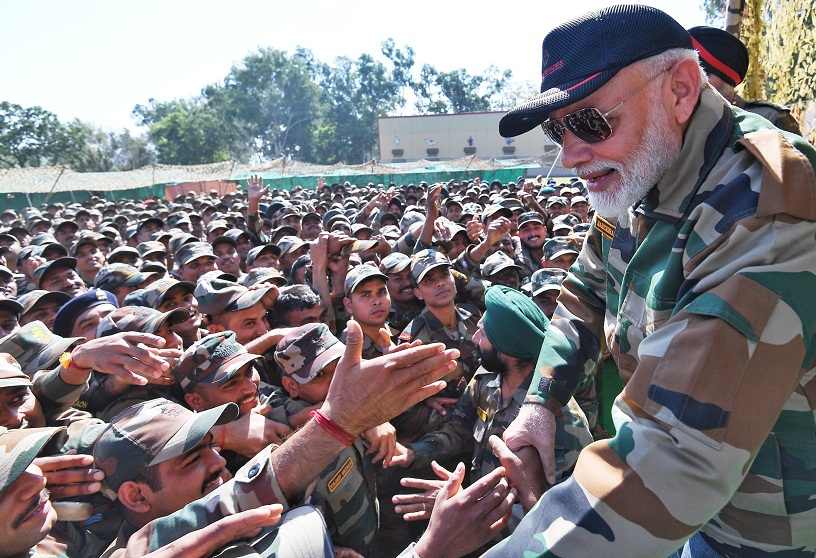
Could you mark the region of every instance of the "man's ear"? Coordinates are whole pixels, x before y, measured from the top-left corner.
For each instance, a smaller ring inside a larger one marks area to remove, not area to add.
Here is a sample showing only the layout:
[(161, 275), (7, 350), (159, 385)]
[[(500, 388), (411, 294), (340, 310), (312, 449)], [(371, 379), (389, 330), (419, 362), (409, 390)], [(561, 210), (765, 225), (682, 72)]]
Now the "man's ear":
[(350, 300), (348, 297), (344, 297), (343, 301), (344, 307), (348, 315), (351, 316), (352, 312)]
[(299, 395), (298, 383), (290, 377), (286, 375), (282, 375), (281, 382), (282, 387), (289, 393), (290, 397), (297, 398)]
[(674, 114), (677, 124), (683, 126), (690, 120), (698, 102), (703, 81), (699, 65), (692, 59), (683, 59), (677, 63), (670, 73), (671, 88)]
[(204, 406), (204, 401), (200, 394), (193, 392), (185, 393), (184, 397), (185, 401), (191, 410), (199, 412), (206, 410)]
[(220, 333), (218, 332), (227, 331), (225, 327), (219, 324), (215, 323), (211, 323), (208, 327), (209, 334), (210, 333)]
[(118, 500), (128, 509), (134, 512), (142, 514), (148, 513), (151, 508), (151, 504), (150, 500), (152, 496), (152, 492), (149, 487), (144, 484), (133, 481), (127, 481), (121, 485), (117, 492)]
[(422, 295), (420, 291), (417, 287), (414, 287), (413, 290), (415, 297), (419, 300), (424, 300)]

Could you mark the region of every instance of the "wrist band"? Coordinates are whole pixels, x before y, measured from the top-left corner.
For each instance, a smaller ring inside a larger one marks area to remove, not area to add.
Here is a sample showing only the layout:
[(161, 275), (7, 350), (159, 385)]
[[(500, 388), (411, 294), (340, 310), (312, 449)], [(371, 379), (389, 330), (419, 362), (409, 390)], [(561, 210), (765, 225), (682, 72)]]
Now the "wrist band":
[(92, 368), (81, 368), (75, 365), (73, 361), (73, 354), (79, 347), (75, 347), (71, 352), (65, 352), (60, 356), (59, 361), (60, 365), (62, 365), (64, 369), (72, 369), (80, 372), (87, 373), (91, 372)]
[(334, 438), (342, 444), (347, 447), (351, 446), (353, 444), (355, 437), (353, 436), (325, 415), (319, 410), (315, 410), (310, 413), (310, 416), (314, 418), (316, 424), (322, 428)]

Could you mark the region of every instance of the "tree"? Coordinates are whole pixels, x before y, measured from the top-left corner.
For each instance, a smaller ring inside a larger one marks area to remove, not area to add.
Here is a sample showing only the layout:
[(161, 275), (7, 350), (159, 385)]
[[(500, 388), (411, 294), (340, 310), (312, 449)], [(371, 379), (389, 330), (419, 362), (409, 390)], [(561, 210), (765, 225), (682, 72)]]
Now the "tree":
[(284, 51), (263, 47), (258, 52), (245, 57), (241, 64), (233, 67), (222, 85), (207, 86), (202, 92), (208, 108), (223, 115), (226, 122), (237, 135), (237, 139), (253, 149), (261, 159), (271, 159), (302, 149), (308, 153), (314, 123), (322, 117), (321, 91), (314, 78), (318, 69), (310, 51), (299, 48), (291, 57)]
[(148, 105), (136, 105), (132, 114), (140, 124), (149, 127), (148, 137), (155, 147), (158, 162), (164, 164), (191, 165), (209, 163), (228, 160), (236, 155), (234, 138), (230, 128), (220, 113), (210, 109), (201, 97), (188, 100), (175, 100), (163, 103), (150, 99)]
[(386, 63), (374, 59), (371, 55), (363, 54), (355, 60), (343, 57), (336, 59), (333, 65), (323, 65), (321, 69), (320, 82), (323, 93), (322, 101), (326, 109), (322, 122), (315, 128), (313, 156), (318, 161), (329, 164), (343, 161), (349, 163), (361, 163), (373, 158), (377, 142), (376, 119), (405, 105), (404, 89), (411, 86), (411, 70), (414, 64), (413, 51), (410, 47), (403, 49), (397, 48), (391, 38), (381, 45), (381, 52), (386, 59)]
[(37, 167), (61, 162), (63, 155), (71, 141), (65, 129), (54, 114), (37, 106), (25, 108), (19, 105), (0, 101), (0, 167)]
[(136, 169), (151, 163), (154, 155), (148, 150), (146, 138), (134, 137), (126, 129), (120, 133), (106, 132), (87, 123), (75, 119), (65, 127), (68, 135), (70, 148), (65, 152), (64, 161), (74, 170), (80, 172), (104, 172)]
[(481, 75), (470, 76), (464, 68), (448, 72), (441, 72), (431, 65), (426, 64), (422, 67), (420, 80), (413, 85), (418, 99), (415, 106), (420, 112), (441, 114), (446, 113), (477, 112), (505, 108), (501, 93), (507, 88), (512, 75), (511, 69), (500, 72), (495, 66), (491, 66)]

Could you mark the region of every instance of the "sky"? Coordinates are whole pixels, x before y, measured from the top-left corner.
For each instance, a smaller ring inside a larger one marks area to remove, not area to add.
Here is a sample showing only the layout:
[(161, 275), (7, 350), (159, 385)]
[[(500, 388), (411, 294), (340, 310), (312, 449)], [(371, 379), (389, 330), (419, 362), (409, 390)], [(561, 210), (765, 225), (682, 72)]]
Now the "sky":
[[(0, 21), (4, 22), (0, 40), (0, 99), (27, 107), (39, 106), (56, 114), (63, 123), (78, 118), (112, 132), (127, 128), (141, 134), (130, 114), (135, 105), (147, 103), (150, 98), (162, 101), (196, 96), (205, 85), (222, 81), (232, 67), (261, 46), (292, 52), (298, 45), (312, 50), (318, 60), (330, 62), (337, 56), (356, 58), (364, 52), (380, 57), (380, 43), (392, 37), (398, 46), (414, 48), (416, 69), (426, 62), (445, 72), (464, 67), (472, 75), (481, 73), (491, 65), (512, 70), (514, 80), (529, 80), (538, 84), (542, 38), (551, 28), (582, 13), (608, 6), (610, 1), (514, 0), (502, 2), (484, 0), (454, 1), (435, 0), (383, 1), (356, 0), (324, 1), (233, 0), (226, 2), (179, 0), (1, 0)], [(667, 12), (686, 27), (706, 24), (701, 0), (651, 0), (646, 3)]]

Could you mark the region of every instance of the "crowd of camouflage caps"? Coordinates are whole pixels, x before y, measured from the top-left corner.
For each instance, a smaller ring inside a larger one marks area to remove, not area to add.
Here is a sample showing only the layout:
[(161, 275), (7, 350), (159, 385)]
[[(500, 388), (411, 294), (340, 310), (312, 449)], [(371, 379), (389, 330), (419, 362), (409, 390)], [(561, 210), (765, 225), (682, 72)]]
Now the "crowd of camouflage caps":
[[(528, 295), (548, 318), (553, 314), (560, 285), (580, 250), (593, 216), (582, 182), (576, 179), (547, 180), (539, 176), (508, 183), (475, 179), (434, 184), (319, 184), (317, 190), (270, 190), (255, 176), (227, 195), (189, 193), (170, 199), (106, 201), (94, 195), (85, 203), (53, 203), (0, 214), (0, 350), (3, 355), (0, 393), (23, 390), (43, 408), (37, 418), (20, 410), (4, 414), (0, 442), (8, 444), (0, 470), (10, 470), (0, 489), (0, 495), (36, 456), (73, 450), (96, 455), (96, 466), (108, 475), (99, 494), (89, 497), (94, 513), (82, 526), (101, 540), (97, 554), (121, 535), (121, 523), (102, 494), (116, 498), (117, 488), (147, 466), (179, 455), (179, 448), (111, 457), (111, 446), (101, 441), (125, 436), (150, 449), (142, 431), (164, 414), (179, 415), (167, 438), (189, 435), (191, 431), (225, 423), (262, 402), (273, 408), (267, 416), (294, 429), (304, 421), (302, 411), (321, 399), (314, 393), (324, 372), (341, 356), (346, 322), (353, 317), (364, 327), (366, 358), (380, 355), (387, 343), (439, 340), (462, 349), (457, 383), (448, 395), (459, 397), (479, 365), (471, 340), (485, 306), (485, 289), (500, 284)], [(172, 373), (146, 385), (132, 385), (94, 371), (84, 386), (65, 386), (51, 378), (83, 344), (130, 331), (162, 336)], [(245, 373), (247, 363), (255, 365), (257, 377), (247, 378), (266, 389), (232, 401), (240, 408), (226, 411), (195, 386), (224, 386)], [(434, 419), (426, 415), (405, 417), (397, 426), (397, 439), (407, 443), (420, 436)], [(377, 277), (388, 290), (370, 305), (349, 303), (350, 296)], [(456, 305), (458, 333), (440, 325), (434, 310), (446, 305)], [(454, 288), (423, 292), (418, 284), (436, 278), (440, 269), (453, 278)], [(386, 555), (366, 533), (356, 550), (366, 555)], [(279, 344), (256, 346), (274, 328), (286, 328)], [(27, 427), (38, 436), (24, 447), (12, 432)], [(229, 464), (238, 467), (248, 461), (240, 452), (223, 451)], [(370, 327), (387, 325), (390, 340), (372, 339)], [(585, 412), (593, 420), (591, 401)]]

